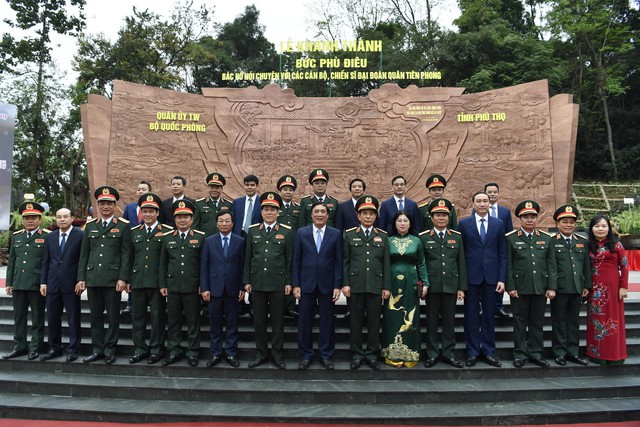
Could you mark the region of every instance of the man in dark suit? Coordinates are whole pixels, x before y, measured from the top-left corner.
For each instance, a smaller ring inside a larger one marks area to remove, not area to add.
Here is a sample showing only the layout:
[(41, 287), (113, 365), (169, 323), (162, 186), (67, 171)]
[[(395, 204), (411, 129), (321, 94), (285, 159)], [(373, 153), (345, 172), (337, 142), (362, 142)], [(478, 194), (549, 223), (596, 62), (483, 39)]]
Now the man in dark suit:
[(244, 181), (245, 196), (234, 199), (233, 204), (233, 233), (245, 238), (249, 227), (254, 224), (261, 222), (260, 206), (258, 194), (258, 190), (259, 180), (257, 176), (253, 175), (246, 175)]
[[(434, 174), (426, 180), (425, 185), (429, 192), (430, 200), (418, 206), (419, 207), (421, 226), (421, 231), (431, 230), (434, 226), (431, 215), (429, 210), (430, 204), (433, 200), (444, 197), (447, 181), (442, 175)], [(450, 216), (447, 227), (451, 230), (456, 230), (458, 222), (457, 219), (457, 215), (455, 205), (451, 202), (452, 208), (451, 206)]]
[(41, 294), (46, 297), (46, 302), (49, 352), (41, 357), (40, 360), (49, 360), (59, 357), (63, 354), (62, 347), (62, 332), (61, 319), (64, 307), (66, 313), (69, 330), (69, 344), (67, 348), (66, 362), (72, 362), (77, 359), (81, 342), (81, 328), (80, 321), (81, 305), (80, 296), (82, 291), (76, 288), (76, 281), (83, 234), (82, 230), (72, 226), (73, 218), (69, 209), (63, 208), (56, 212), (56, 221), (58, 229), (47, 235), (42, 259), (40, 286)]
[[(489, 215), (497, 218), (503, 221), (506, 233), (513, 231), (512, 216), (510, 210), (506, 207), (498, 204), (499, 190), (499, 185), (493, 181), (484, 185), (484, 192), (488, 195), (490, 204), (489, 209)], [(505, 311), (503, 299), (504, 294), (496, 293), (496, 318), (508, 318), (511, 316)]]
[(234, 225), (234, 219), (232, 214), (228, 212), (220, 212), (218, 216), (217, 225), (219, 232), (206, 239), (202, 253), (200, 275), (200, 287), (203, 299), (209, 303), (210, 333), (210, 342), (211, 358), (207, 363), (207, 367), (213, 367), (221, 361), (223, 354), (223, 326), (227, 325), (224, 336), (224, 354), (229, 365), (233, 367), (239, 367), (237, 339), (238, 302), (244, 299), (244, 290), (242, 286), (242, 273), (245, 251), (245, 238), (231, 232)]
[[(132, 228), (137, 226), (142, 223), (142, 215), (137, 201), (129, 203), (125, 206), (123, 214), (123, 218), (129, 221)], [(151, 184), (147, 181), (142, 180), (138, 185), (136, 192), (136, 196), (138, 198), (144, 194), (151, 192), (152, 190)]]
[(187, 181), (183, 176), (174, 176), (171, 181), (171, 185), (172, 197), (166, 199), (162, 201), (162, 208), (159, 215), (158, 220), (160, 223), (168, 225), (174, 228), (176, 227), (173, 214), (173, 205), (175, 201), (185, 199), (195, 204), (195, 200), (184, 195)]
[[(485, 192), (476, 192), (472, 198), (475, 214), (460, 221), (458, 229), (461, 233), (463, 238), (467, 269), (468, 291), (465, 299), (464, 314), (465, 343), (467, 350), (466, 366), (475, 366), (478, 356), (492, 366), (500, 367), (501, 363), (494, 357), (495, 349), (495, 292), (503, 292), (507, 275), (506, 241), (503, 222), (488, 215), (489, 199)], [(480, 302), (483, 308), (481, 317), (479, 312)]]
[(416, 203), (405, 196), (406, 188), (406, 179), (402, 176), (397, 176), (392, 179), (392, 183), (394, 196), (382, 202), (380, 209), (380, 228), (389, 233), (392, 228), (394, 215), (399, 211), (405, 211), (410, 219), (412, 225), (411, 234), (417, 235), (420, 225), (420, 215), (418, 207)]
[[(246, 249), (244, 262), (243, 279), (245, 291), (253, 295), (254, 324), (257, 355), (255, 360), (249, 363), (248, 368), (254, 368), (271, 360), (278, 369), (285, 369), (285, 362), (283, 356), (285, 295), (291, 294), (291, 267), (293, 252), (294, 236), (289, 226), (277, 223), (278, 213), (282, 205), (282, 198), (275, 192), (266, 192), (261, 195), (260, 200), (263, 223), (251, 225), (246, 241)], [(269, 354), (267, 326), (270, 322), (272, 331), (271, 351)]]
[(318, 345), (323, 366), (327, 369), (334, 369), (332, 358), (335, 348), (334, 313), (334, 304), (339, 298), (342, 286), (343, 276), (343, 245), (342, 233), (338, 230), (327, 225), (329, 214), (327, 206), (317, 201), (311, 208), (312, 224), (299, 229), (295, 239), (292, 284), (295, 297), (300, 300), (300, 312), (298, 328), (298, 348), (301, 358), (298, 369), (306, 369), (311, 365), (314, 355), (312, 339), (312, 327), (316, 300), (319, 307), (319, 338)]
[[(9, 359), (28, 354), (28, 360), (34, 360), (39, 357), (39, 352), (44, 340), (44, 334), (45, 298), (41, 295), (39, 287), (40, 275), (38, 270), (41, 266), (42, 257), (47, 230), (40, 228), (41, 218), (44, 208), (38, 203), (30, 201), (21, 203), (19, 208), (24, 228), (14, 233), (11, 238), (6, 278), (6, 294), (12, 297), (14, 312), (14, 346), (11, 352), (3, 356), (3, 359)], [(27, 320), (29, 309), (31, 310), (31, 339), (28, 343)]]
[(366, 186), (365, 182), (359, 178), (355, 178), (349, 183), (349, 187), (351, 195), (351, 199), (348, 200), (339, 204), (337, 209), (335, 227), (336, 228), (343, 232), (348, 229), (356, 227), (360, 224), (358, 218), (358, 214), (355, 207), (358, 200), (364, 193)]

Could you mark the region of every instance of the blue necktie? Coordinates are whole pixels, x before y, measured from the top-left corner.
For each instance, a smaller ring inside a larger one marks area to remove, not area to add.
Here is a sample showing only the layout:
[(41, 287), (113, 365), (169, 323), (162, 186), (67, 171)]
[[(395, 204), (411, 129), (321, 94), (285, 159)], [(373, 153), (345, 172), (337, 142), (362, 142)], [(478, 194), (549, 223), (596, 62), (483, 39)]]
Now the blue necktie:
[(399, 205), (399, 211), (403, 211), (404, 209), (404, 200), (402, 199), (400, 199), (398, 203)]
[(486, 232), (485, 223), (484, 225), (485, 219), (483, 218), (479, 221), (481, 221), (480, 230), (480, 234), (481, 240), (484, 244), (486, 236)]
[(66, 233), (62, 233), (62, 239), (60, 245), (60, 251), (63, 252), (66, 242)]
[(226, 259), (228, 252), (228, 250), (229, 246), (228, 241), (229, 238), (226, 236), (224, 237), (223, 238), (223, 252)]
[(317, 230), (317, 237), (316, 241), (317, 251), (319, 254), (321, 246), (322, 242), (322, 230)]

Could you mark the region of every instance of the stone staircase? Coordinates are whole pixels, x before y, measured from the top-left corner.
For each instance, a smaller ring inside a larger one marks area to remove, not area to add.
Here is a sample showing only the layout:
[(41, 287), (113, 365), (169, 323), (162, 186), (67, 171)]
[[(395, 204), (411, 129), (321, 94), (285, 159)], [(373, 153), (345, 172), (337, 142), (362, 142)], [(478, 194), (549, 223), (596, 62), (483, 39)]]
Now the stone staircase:
[[(455, 369), (441, 363), (430, 369), (425, 369), (422, 364), (412, 369), (398, 369), (386, 366), (376, 373), (365, 366), (356, 371), (349, 370), (348, 321), (343, 318), (344, 306), (337, 306), (335, 371), (326, 371), (317, 362), (307, 371), (297, 371), (296, 320), (287, 319), (285, 353), (289, 367), (285, 371), (266, 365), (250, 370), (245, 365), (254, 358), (251, 318), (241, 317), (239, 338), (241, 367), (234, 369), (223, 363), (211, 369), (204, 367), (208, 356), (208, 323), (203, 317), (201, 363), (193, 369), (183, 361), (168, 367), (142, 363), (130, 366), (127, 359), (133, 352), (129, 316), (122, 316), (118, 359), (114, 365), (106, 365), (102, 362), (86, 365), (78, 361), (67, 365), (63, 358), (45, 362), (28, 362), (25, 357), (0, 362), (0, 418), (15, 418), (127, 422), (153, 422), (224, 421), (261, 422), (430, 425), (491, 425), (605, 422), (640, 420), (640, 302), (631, 302), (626, 305), (629, 360), (621, 366), (579, 366), (571, 364), (544, 369), (529, 364), (520, 370), (511, 366), (511, 324), (509, 319), (497, 321), (497, 354), (504, 364), (503, 368), (493, 368), (480, 362), (473, 368)], [(12, 344), (12, 311), (10, 298), (0, 296), (0, 353), (8, 352)], [(84, 342), (81, 354), (90, 354), (88, 304), (83, 300), (82, 319)], [(458, 307), (457, 324), (458, 357), (464, 358), (462, 330), (462, 307)], [(545, 347), (550, 347), (550, 319), (547, 313), (545, 325)]]

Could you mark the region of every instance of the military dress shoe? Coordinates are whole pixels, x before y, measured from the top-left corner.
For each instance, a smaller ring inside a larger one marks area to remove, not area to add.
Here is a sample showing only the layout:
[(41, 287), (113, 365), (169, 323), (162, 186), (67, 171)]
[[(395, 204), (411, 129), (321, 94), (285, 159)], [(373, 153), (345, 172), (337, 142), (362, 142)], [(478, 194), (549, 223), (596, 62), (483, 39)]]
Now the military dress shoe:
[(464, 366), (464, 364), (460, 361), (454, 358), (443, 358), (442, 361), (455, 368), (463, 368)]
[(466, 361), (465, 364), (467, 367), (472, 367), (476, 365), (477, 361), (477, 357), (475, 356), (469, 356)]
[(250, 362), (249, 361), (248, 368), (252, 369), (264, 364), (268, 363), (268, 359), (257, 359)]
[(220, 363), (221, 361), (221, 357), (219, 356), (212, 356), (208, 361), (206, 366), (209, 368), (213, 367)]
[(62, 354), (63, 354), (61, 350), (50, 350), (49, 352), (40, 357), (40, 360), (43, 361), (51, 360), (62, 356)]
[(132, 364), (138, 363), (139, 362), (148, 357), (148, 354), (136, 354), (129, 359), (129, 363)]
[(89, 363), (94, 362), (98, 360), (103, 359), (105, 356), (103, 354), (93, 353), (91, 355), (83, 359), (83, 363)]
[(285, 312), (285, 316), (293, 318), (297, 318), (299, 317), (299, 313), (297, 311), (293, 310), (286, 310)]
[(302, 359), (299, 363), (298, 367), (300, 370), (304, 370), (308, 369), (312, 362), (311, 359)]
[(436, 365), (437, 361), (436, 358), (427, 358), (424, 364), (425, 368), (430, 368)]
[(198, 360), (197, 356), (189, 356), (187, 360), (189, 366), (194, 367), (196, 367), (198, 364)]
[(151, 354), (147, 360), (147, 364), (154, 364), (160, 361), (160, 355), (156, 354)]
[(322, 359), (321, 364), (322, 362), (323, 367), (328, 370), (332, 370), (334, 369), (334, 365), (331, 360), (327, 359)]
[(107, 354), (109, 355), (105, 355), (105, 363), (107, 364), (111, 364), (115, 363), (116, 359), (116, 358), (115, 354)]
[(564, 356), (559, 356), (555, 358), (556, 365), (557, 364), (561, 366), (565, 366), (566, 364), (566, 360)]
[(531, 359), (531, 362), (538, 366), (542, 368), (549, 368), (550, 366), (550, 365), (547, 361), (542, 358), (539, 358), (535, 359)]
[(358, 370), (362, 363), (362, 360), (360, 359), (356, 360), (352, 360), (350, 365), (350, 369), (353, 370)]
[(496, 367), (500, 367), (502, 366), (501, 362), (492, 356), (490, 356), (484, 355), (482, 358), (485, 362), (491, 366)]
[(32, 351), (28, 353), (27, 359), (31, 361), (39, 358), (39, 356), (40, 356), (38, 351)]
[(514, 367), (519, 368), (523, 367), (525, 365), (526, 361), (525, 359), (514, 359), (513, 364)]
[(273, 358), (272, 363), (276, 368), (281, 369), (286, 369), (286, 364), (284, 360), (282, 359), (278, 360), (274, 359)]
[(129, 306), (127, 306), (121, 310), (120, 313), (122, 315), (130, 315), (131, 313), (131, 307)]
[(76, 353), (68, 353), (66, 358), (66, 362), (69, 363), (73, 362), (78, 359), (78, 354)]
[(162, 366), (167, 366), (171, 365), (175, 363), (181, 359), (181, 357), (177, 355), (170, 355), (169, 357), (165, 358), (162, 362)]
[(580, 365), (584, 366), (588, 365), (588, 361), (577, 356), (569, 354), (568, 353), (565, 357), (566, 360)]
[(510, 314), (507, 313), (503, 310), (497, 310), (495, 313), (495, 317), (501, 319), (506, 319), (511, 317)]
[(2, 356), (3, 357), (1, 358), (6, 360), (18, 357), (23, 356), (28, 354), (28, 350), (24, 349), (25, 350), (14, 350), (7, 354)]
[(234, 356), (228, 356), (226, 359), (227, 364), (235, 368), (239, 367), (240, 364), (238, 359)]
[(380, 370), (380, 362), (376, 359), (367, 359), (366, 362), (373, 370)]

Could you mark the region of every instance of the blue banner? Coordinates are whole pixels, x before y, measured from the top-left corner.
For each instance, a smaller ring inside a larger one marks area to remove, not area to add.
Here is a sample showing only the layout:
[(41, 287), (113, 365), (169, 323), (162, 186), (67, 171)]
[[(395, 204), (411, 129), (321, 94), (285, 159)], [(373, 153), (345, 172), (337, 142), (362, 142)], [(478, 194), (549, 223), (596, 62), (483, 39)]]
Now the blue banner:
[(11, 193), (12, 161), (15, 123), (17, 110), (15, 105), (0, 103), (0, 230), (9, 230), (10, 217)]

